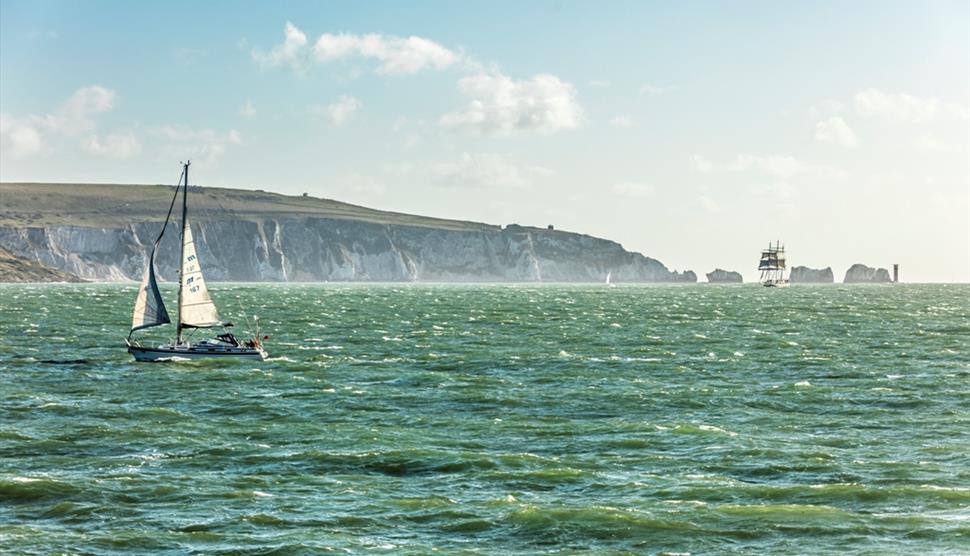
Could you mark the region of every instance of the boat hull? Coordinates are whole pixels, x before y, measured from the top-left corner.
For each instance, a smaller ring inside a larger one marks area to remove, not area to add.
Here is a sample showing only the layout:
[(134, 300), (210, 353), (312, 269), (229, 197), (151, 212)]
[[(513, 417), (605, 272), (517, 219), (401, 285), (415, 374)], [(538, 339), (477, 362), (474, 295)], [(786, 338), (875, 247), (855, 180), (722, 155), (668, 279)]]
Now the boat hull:
[(788, 280), (777, 280), (773, 281), (769, 281), (763, 282), (763, 286), (768, 287), (773, 287), (778, 288), (789, 287), (790, 284)]
[(139, 362), (160, 362), (181, 359), (222, 359), (235, 360), (239, 359), (250, 360), (265, 360), (268, 355), (264, 350), (257, 348), (235, 347), (228, 346), (216, 348), (189, 346), (173, 346), (169, 345), (151, 348), (134, 345), (128, 345), (128, 352)]

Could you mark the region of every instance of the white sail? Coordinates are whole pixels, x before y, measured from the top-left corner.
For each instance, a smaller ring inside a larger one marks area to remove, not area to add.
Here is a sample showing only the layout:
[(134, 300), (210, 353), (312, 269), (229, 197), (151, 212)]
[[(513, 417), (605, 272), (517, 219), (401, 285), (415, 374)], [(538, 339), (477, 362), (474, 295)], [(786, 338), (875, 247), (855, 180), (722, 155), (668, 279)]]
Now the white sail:
[(180, 311), (180, 324), (184, 327), (210, 327), (221, 323), (217, 310), (208, 292), (198, 259), (190, 226), (187, 218), (184, 222), (183, 241), (183, 257), (180, 274), (181, 288)]
[(611, 284), (611, 272), (608, 272), (606, 276), (605, 284)]
[(169, 323), (171, 322), (158, 288), (154, 268), (154, 249), (153, 249), (141, 284), (138, 291), (132, 322), (131, 331)]

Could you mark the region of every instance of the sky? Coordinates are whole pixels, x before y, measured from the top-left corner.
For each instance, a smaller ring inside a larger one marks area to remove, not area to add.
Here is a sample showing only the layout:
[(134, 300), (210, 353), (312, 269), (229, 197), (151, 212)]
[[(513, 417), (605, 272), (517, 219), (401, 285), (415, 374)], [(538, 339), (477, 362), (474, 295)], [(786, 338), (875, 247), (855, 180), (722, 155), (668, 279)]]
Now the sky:
[(970, 2), (961, 1), (747, 2), (548, 2), (125, 2), (4, 0), (0, 5), (0, 181), (174, 184), (181, 160), (192, 158), (192, 183), (326, 197), (380, 209), (491, 223), (545, 226), (609, 238), (678, 270), (732, 269), (755, 281), (759, 250), (777, 239), (787, 245), (789, 264), (833, 268), (838, 282), (853, 262), (888, 268), (899, 262), (902, 281), (970, 282)]

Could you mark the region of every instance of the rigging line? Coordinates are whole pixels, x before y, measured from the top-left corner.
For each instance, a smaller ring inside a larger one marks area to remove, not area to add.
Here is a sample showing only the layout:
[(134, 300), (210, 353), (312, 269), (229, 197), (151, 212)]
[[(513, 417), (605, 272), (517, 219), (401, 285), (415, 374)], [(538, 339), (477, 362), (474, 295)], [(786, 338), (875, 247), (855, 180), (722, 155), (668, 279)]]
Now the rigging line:
[(181, 182), (184, 175), (185, 169), (183, 168), (178, 180), (179, 185), (175, 186), (175, 192), (172, 198), (165, 221), (163, 225), (162, 229), (154, 243), (153, 250), (157, 247), (166, 230), (172, 214), (175, 202), (178, 196)]

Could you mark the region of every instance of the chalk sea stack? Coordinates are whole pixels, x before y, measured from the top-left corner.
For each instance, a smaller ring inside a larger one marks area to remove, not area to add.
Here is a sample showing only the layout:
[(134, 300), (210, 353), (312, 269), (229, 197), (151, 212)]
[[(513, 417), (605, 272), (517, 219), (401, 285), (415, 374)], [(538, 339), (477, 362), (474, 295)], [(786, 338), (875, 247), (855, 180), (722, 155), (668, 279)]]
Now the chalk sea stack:
[(857, 263), (851, 266), (845, 274), (844, 283), (890, 283), (891, 279), (889, 271), (883, 267), (878, 269)]
[[(381, 211), (312, 196), (290, 196), (260, 191), (190, 186), (194, 200), (190, 213), (195, 241), (210, 281), (424, 281), (463, 282), (601, 282), (608, 270), (616, 282), (697, 282), (693, 271), (673, 272), (659, 261), (626, 249), (614, 241), (549, 228), (514, 225), (501, 226)], [(172, 186), (136, 185), (0, 183), (0, 246), (13, 255), (91, 281), (140, 281), (152, 243), (158, 233), (172, 197)], [(156, 259), (160, 280), (175, 280), (179, 257), (178, 233), (170, 231), (162, 241)]]
[(805, 266), (797, 266), (792, 268), (790, 275), (790, 279), (791, 283), (834, 283), (834, 274), (831, 267), (827, 267), (823, 269), (815, 269)]
[(743, 276), (739, 273), (718, 268), (713, 271), (706, 274), (707, 279), (709, 283), (743, 283)]

